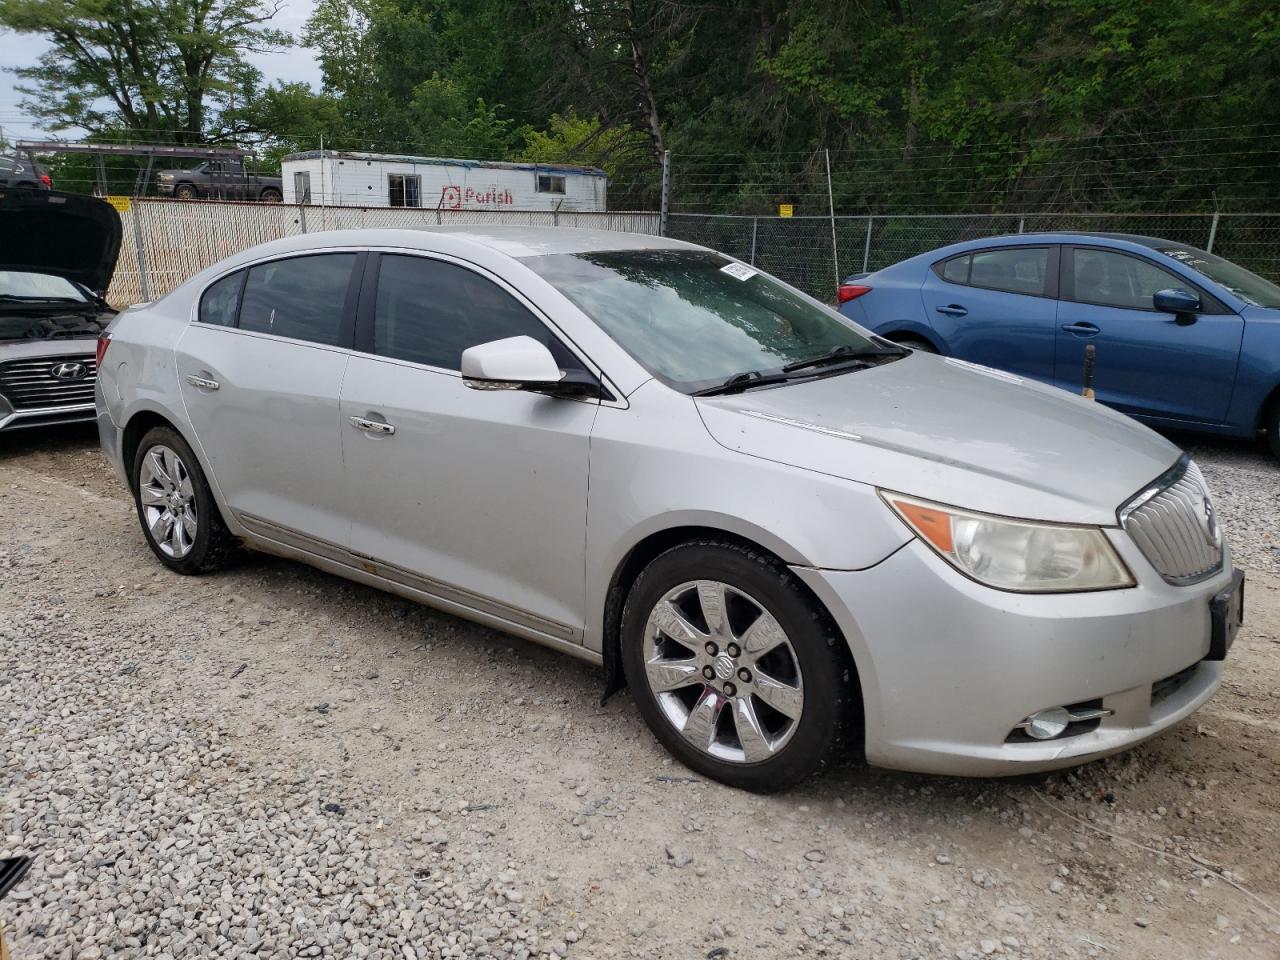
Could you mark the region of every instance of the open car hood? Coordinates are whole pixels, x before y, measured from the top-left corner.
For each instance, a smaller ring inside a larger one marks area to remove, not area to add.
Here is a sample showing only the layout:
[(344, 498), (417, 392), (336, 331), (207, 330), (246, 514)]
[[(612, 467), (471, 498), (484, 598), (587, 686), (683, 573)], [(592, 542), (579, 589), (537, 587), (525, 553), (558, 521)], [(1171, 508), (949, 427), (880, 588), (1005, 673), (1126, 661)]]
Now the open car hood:
[(11, 189), (0, 192), (0, 269), (53, 274), (80, 284), (102, 297), (110, 284), (120, 250), (122, 228), (119, 215), (111, 205), (99, 198), (53, 191)]

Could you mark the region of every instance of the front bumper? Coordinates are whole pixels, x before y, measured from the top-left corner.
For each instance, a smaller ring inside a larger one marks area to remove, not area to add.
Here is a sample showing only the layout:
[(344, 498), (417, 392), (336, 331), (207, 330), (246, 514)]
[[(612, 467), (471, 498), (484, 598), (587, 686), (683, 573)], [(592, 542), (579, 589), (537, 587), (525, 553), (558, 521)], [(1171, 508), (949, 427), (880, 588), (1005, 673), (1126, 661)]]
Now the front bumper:
[[(1210, 599), (1232, 581), (1229, 554), (1220, 572), (1195, 586), (1175, 587), (1164, 583), (1125, 534), (1112, 529), (1107, 533), (1140, 584), (1131, 589), (1075, 594), (1016, 594), (992, 590), (960, 575), (919, 540), (913, 540), (878, 565), (863, 571), (795, 570), (833, 613), (849, 642), (857, 664), (864, 696), (867, 759), (871, 764), (914, 771), (970, 776), (1001, 776), (1071, 766), (1129, 748), (1179, 722), (1208, 700), (1220, 683), (1222, 663), (1204, 660), (1211, 640)], [(1008, 738), (1021, 720), (1041, 709), (1098, 700), (1111, 714), (1086, 731), (1048, 741), (1010, 742)]]
[(15, 410), (0, 397), (0, 433), (14, 430), (94, 421), (96, 416), (94, 404), (89, 404), (43, 408), (30, 408)]

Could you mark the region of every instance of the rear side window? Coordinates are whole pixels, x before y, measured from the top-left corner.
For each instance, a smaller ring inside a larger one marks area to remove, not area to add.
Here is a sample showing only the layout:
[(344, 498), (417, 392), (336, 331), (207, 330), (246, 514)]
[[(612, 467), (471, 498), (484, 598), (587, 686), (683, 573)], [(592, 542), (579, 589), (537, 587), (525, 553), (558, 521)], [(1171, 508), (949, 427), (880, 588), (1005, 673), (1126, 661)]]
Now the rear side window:
[(972, 256), (968, 283), (972, 286), (986, 289), (1039, 296), (1044, 294), (1048, 269), (1049, 251), (1043, 248), (1013, 248), (976, 252)]
[(968, 284), (969, 267), (971, 258), (969, 254), (946, 261), (943, 266), (941, 273), (943, 279), (953, 283)]
[(1077, 247), (1073, 252), (1073, 262), (1074, 300), (1087, 303), (1129, 309), (1154, 310), (1153, 299), (1155, 293), (1167, 289), (1177, 289), (1199, 296), (1188, 284), (1144, 259), (1113, 251)]
[(461, 355), (464, 349), (491, 341), (522, 335), (531, 337), (546, 345), (563, 369), (581, 369), (582, 365), (536, 316), (495, 283), (459, 265), (427, 258), (385, 254), (381, 259), (374, 315), (374, 352), (379, 355), (455, 371), (461, 369)]
[(198, 316), (200, 322), (213, 325), (235, 327), (240, 292), (245, 276), (244, 271), (240, 271), (219, 280), (206, 289), (201, 299)]
[(338, 345), (341, 336), (348, 288), (356, 258), (354, 252), (307, 256), (275, 261), (250, 268), (247, 273), (240, 312), (239, 325), (241, 329), (327, 345)]

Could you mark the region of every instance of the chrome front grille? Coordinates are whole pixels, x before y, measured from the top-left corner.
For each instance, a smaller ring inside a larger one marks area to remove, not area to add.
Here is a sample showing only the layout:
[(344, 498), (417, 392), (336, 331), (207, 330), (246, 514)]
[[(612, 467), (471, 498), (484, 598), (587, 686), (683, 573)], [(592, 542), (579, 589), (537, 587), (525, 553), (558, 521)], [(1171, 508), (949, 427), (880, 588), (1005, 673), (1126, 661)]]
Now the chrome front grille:
[[(9, 360), (0, 363), (0, 392), (16, 410), (55, 409), (93, 403), (96, 374), (94, 354), (78, 354)], [(81, 374), (76, 366), (84, 369)], [(56, 370), (64, 376), (55, 375)]]
[(1198, 467), (1185, 454), (1174, 467), (1127, 503), (1120, 511), (1119, 518), (1123, 527), (1166, 582), (1176, 585), (1191, 584), (1207, 578), (1221, 569), (1223, 558), (1222, 536), (1208, 491)]

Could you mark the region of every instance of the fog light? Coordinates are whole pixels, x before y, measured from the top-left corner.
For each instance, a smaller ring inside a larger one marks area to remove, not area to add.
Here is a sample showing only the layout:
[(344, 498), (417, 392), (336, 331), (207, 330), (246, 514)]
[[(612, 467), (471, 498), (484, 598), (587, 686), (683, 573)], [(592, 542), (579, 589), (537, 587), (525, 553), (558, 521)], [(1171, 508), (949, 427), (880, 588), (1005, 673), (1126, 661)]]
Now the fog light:
[(1071, 715), (1068, 710), (1063, 707), (1052, 707), (1035, 713), (1029, 716), (1022, 725), (1029, 736), (1037, 740), (1049, 740), (1057, 737), (1065, 731), (1072, 719)]

